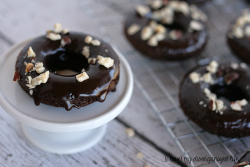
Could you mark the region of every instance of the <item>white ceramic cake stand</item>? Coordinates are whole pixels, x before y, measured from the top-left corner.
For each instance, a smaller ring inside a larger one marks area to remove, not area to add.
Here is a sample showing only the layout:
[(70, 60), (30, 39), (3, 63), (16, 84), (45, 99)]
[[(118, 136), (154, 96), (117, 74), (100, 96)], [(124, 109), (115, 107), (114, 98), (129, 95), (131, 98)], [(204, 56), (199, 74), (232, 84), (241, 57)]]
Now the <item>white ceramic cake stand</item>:
[(105, 133), (107, 123), (115, 118), (119, 114), (121, 113), (128, 103), (131, 97), (133, 89), (133, 77), (130, 66), (124, 57), (117, 51), (116, 51), (120, 59), (120, 80), (117, 86), (116, 92), (110, 92), (103, 103), (97, 102), (80, 109), (72, 109), (71, 111), (67, 111), (63, 108), (40, 104), (40, 106), (35, 106), (33, 99), (28, 96), (22, 89), (19, 84), (12, 81), (17, 57), (22, 49), (30, 40), (27, 40), (13, 47), (5, 54), (0, 58), (0, 103), (4, 110), (21, 124), (22, 129), (25, 136), (32, 144), (41, 149), (50, 152), (63, 154), (74, 153), (86, 150), (94, 145), (102, 138)]

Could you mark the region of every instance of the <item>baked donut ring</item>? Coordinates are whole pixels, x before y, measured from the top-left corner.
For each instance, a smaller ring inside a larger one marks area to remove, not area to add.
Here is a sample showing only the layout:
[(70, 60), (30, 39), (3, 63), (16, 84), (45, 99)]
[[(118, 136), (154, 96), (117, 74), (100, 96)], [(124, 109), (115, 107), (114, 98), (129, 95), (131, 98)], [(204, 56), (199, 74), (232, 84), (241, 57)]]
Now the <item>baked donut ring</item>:
[(220, 65), (213, 60), (209, 65), (201, 66), (195, 68), (189, 71), (184, 77), (180, 85), (179, 98), (180, 104), (186, 116), (188, 117), (206, 131), (223, 136), (230, 137), (241, 137), (250, 135), (250, 81), (249, 68), (243, 63), (239, 64), (233, 63), (232, 64)]
[(206, 15), (199, 9), (194, 5), (190, 5), (186, 2), (182, 1), (163, 1), (155, 0), (150, 2), (149, 6), (143, 6), (141, 5), (137, 6), (136, 11), (129, 15), (125, 21), (124, 32), (128, 40), (134, 47), (136, 49), (142, 53), (152, 58), (160, 59), (165, 60), (178, 60), (185, 59), (199, 54), (206, 44), (207, 40), (207, 34), (204, 23), (207, 19)]
[[(103, 102), (110, 91), (115, 91), (119, 78), (120, 64), (118, 56), (109, 44), (96, 37), (92, 37), (84, 33), (70, 32), (66, 29), (62, 30), (60, 23), (55, 25), (55, 30), (47, 33), (47, 36), (43, 35), (34, 39), (26, 45), (20, 53), (17, 59), (15, 69), (14, 81), (18, 81), (23, 90), (33, 98), (36, 105), (42, 103), (58, 107), (63, 107), (67, 110), (70, 110), (74, 107), (79, 108), (88, 105), (97, 101)], [(76, 72), (79, 75), (73, 75), (67, 76), (58, 74), (56, 71), (68, 69)]]

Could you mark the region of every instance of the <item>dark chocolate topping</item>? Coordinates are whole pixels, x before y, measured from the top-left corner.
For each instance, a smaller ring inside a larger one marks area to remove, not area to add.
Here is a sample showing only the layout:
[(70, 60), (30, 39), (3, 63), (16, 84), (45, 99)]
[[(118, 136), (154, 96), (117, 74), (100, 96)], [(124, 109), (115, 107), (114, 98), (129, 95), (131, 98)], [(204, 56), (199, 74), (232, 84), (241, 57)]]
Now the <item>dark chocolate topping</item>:
[[(45, 71), (50, 71), (50, 76), (47, 83), (36, 86), (33, 90), (33, 94), (32, 96), (36, 105), (40, 104), (42, 98), (46, 95), (53, 95), (58, 97), (64, 104), (66, 110), (70, 110), (74, 106), (71, 101), (79, 97), (84, 97), (88, 98), (93, 97), (97, 98), (101, 102), (105, 100), (109, 88), (112, 81), (117, 83), (119, 79), (119, 59), (110, 45), (95, 37), (92, 39), (97, 39), (101, 42), (101, 46), (94, 46), (90, 44), (86, 44), (84, 41), (87, 34), (81, 33), (71, 32), (64, 35), (61, 34), (62, 38), (68, 36), (71, 40), (71, 44), (66, 44), (63, 48), (61, 45), (61, 40), (52, 41), (44, 35), (36, 38), (24, 47), (17, 59), (16, 66), (16, 70), (21, 74), (19, 83), (29, 92), (29, 88), (25, 85), (27, 84), (26, 77), (30, 75), (33, 78), (39, 75), (36, 71), (31, 72), (25, 75), (25, 67), (24, 62), (30, 63), (31, 59), (26, 56), (28, 48), (31, 46), (36, 54), (35, 61), (44, 63)], [(82, 52), (84, 46), (89, 46), (91, 58), (95, 58), (99, 55), (112, 58), (114, 61), (114, 67), (107, 68), (97, 63), (93, 64), (89, 64)], [(83, 67), (90, 78), (82, 82), (78, 82), (75, 75), (73, 76), (64, 76), (56, 74), (57, 70), (69, 69), (77, 72), (80, 74)]]
[[(169, 30), (167, 31), (176, 30), (182, 30), (183, 34), (182, 38), (178, 40), (173, 40), (168, 37), (158, 43), (157, 47), (152, 47), (148, 45), (147, 41), (143, 41), (141, 38), (141, 31), (144, 27), (149, 25), (149, 23), (153, 19), (146, 17), (142, 17), (135, 12), (129, 15), (126, 20), (124, 29), (126, 36), (131, 43), (143, 53), (152, 57), (160, 59), (174, 60), (179, 59), (184, 59), (190, 56), (185, 54), (191, 54), (192, 52), (192, 57), (196, 51), (202, 49), (206, 43), (207, 39), (207, 33), (204, 25), (203, 30), (190, 32), (189, 29), (190, 22), (193, 20), (190, 15), (185, 15), (181, 12), (174, 11), (174, 17), (172, 25), (165, 24), (158, 22), (164, 26)], [(127, 29), (134, 23), (138, 24), (142, 29), (133, 35), (127, 35)]]
[[(250, 83), (250, 79), (248, 70), (240, 67), (237, 69), (233, 69), (230, 65), (218, 66), (218, 72), (212, 75), (214, 80), (214, 84), (210, 85), (203, 82), (194, 84), (189, 77), (190, 72), (196, 72), (202, 75), (207, 73), (206, 66), (200, 66), (196, 68), (189, 71), (184, 77), (180, 86), (179, 99), (184, 112), (189, 118), (198, 124), (203, 128), (208, 131), (212, 133), (216, 133), (220, 135), (231, 137), (240, 137), (250, 135), (250, 105), (249, 103), (242, 108), (242, 111), (235, 111), (230, 107), (230, 103), (239, 100), (245, 99), (249, 102), (250, 98), (250, 92), (249, 87)], [(208, 106), (200, 105), (199, 102), (201, 101), (206, 102), (203, 104), (208, 104), (209, 101), (203, 91), (206, 87), (210, 89), (211, 92), (216, 94), (219, 99), (223, 100), (226, 109), (224, 110), (222, 115), (211, 110)], [(228, 86), (225, 81), (225, 77), (228, 74), (232, 75), (233, 80)], [(234, 75), (237, 74), (237, 77)]]

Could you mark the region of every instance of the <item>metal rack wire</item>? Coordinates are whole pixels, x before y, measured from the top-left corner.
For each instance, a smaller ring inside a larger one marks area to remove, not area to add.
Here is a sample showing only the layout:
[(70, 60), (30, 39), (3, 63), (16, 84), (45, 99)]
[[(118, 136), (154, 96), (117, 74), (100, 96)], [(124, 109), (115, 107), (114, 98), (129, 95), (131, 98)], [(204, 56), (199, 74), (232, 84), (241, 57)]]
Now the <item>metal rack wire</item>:
[[(197, 65), (201, 65), (207, 63), (213, 59), (222, 62), (238, 62), (229, 49), (225, 41), (225, 33), (230, 22), (233, 19), (244, 9), (250, 5), (247, 1), (235, 0), (212, 0), (200, 6), (207, 14), (209, 18), (207, 25), (209, 33), (209, 41), (205, 49), (200, 56), (185, 61), (175, 62), (164, 62), (151, 60), (143, 56), (130, 46), (123, 35), (123, 25), (124, 19), (129, 12), (133, 11), (135, 5), (141, 3), (141, 0), (80, 0), (79, 1), (85, 12), (102, 35), (104, 40), (113, 44), (122, 52), (129, 62), (135, 75), (135, 83), (158, 117), (166, 129), (182, 152), (184, 156), (190, 159), (195, 155), (211, 157), (220, 157), (239, 156), (249, 149), (248, 141), (250, 141), (250, 138), (226, 138), (210, 134), (200, 128), (185, 117), (179, 106), (178, 97), (178, 87), (180, 80), (187, 70)], [(222, 162), (216, 160), (212, 163), (191, 161), (190, 166), (233, 166), (234, 162)], [(149, 93), (149, 89), (158, 90), (159, 93), (153, 96)]]

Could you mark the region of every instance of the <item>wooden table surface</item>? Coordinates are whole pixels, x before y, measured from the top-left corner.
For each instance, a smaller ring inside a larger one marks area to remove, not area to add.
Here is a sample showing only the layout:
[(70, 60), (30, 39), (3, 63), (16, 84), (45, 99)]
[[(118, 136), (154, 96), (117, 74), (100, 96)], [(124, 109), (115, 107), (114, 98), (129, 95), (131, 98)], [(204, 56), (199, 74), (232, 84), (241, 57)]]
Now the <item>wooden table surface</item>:
[[(134, 6), (141, 2), (137, 0), (62, 0), (38, 0), (34, 1), (0, 0), (0, 54), (9, 50), (13, 45), (29, 38), (44, 34), (46, 30), (53, 28), (53, 24), (58, 22), (70, 30), (85, 32), (101, 37), (118, 48), (123, 54), (131, 65), (134, 74), (135, 82), (132, 99), (124, 111), (115, 119), (108, 124), (107, 132), (102, 140), (95, 146), (85, 152), (69, 155), (63, 155), (48, 153), (38, 149), (26, 141), (20, 129), (18, 122), (13, 119), (0, 107), (0, 167), (17, 167), (21, 166), (28, 167), (40, 166), (49, 167), (55, 166), (62, 167), (75, 166), (93, 167), (142, 167), (147, 164), (153, 167), (174, 166), (184, 166), (183, 162), (165, 162), (165, 157), (196, 156), (230, 156), (235, 155), (239, 156), (249, 149), (250, 138), (234, 139), (225, 138), (212, 135), (201, 129), (185, 117), (180, 110), (178, 100), (178, 84), (187, 70), (208, 59), (214, 59), (220, 61), (238, 61), (229, 50), (225, 42), (225, 32), (229, 23), (240, 11), (246, 7), (245, 1), (235, 0), (213, 0), (201, 6), (210, 18), (208, 22), (209, 36), (209, 42), (205, 50), (199, 57), (179, 62), (164, 62), (152, 60), (144, 57), (133, 49), (122, 34), (124, 17), (133, 10)], [(136, 135), (130, 139), (125, 132), (126, 127), (131, 127), (136, 131)], [(234, 162), (223, 162), (220, 166), (232, 166)], [(139, 151), (145, 156), (139, 160), (136, 156)], [(219, 166), (215, 162), (203, 166)], [(198, 165), (205, 162), (196, 162), (192, 165)]]

